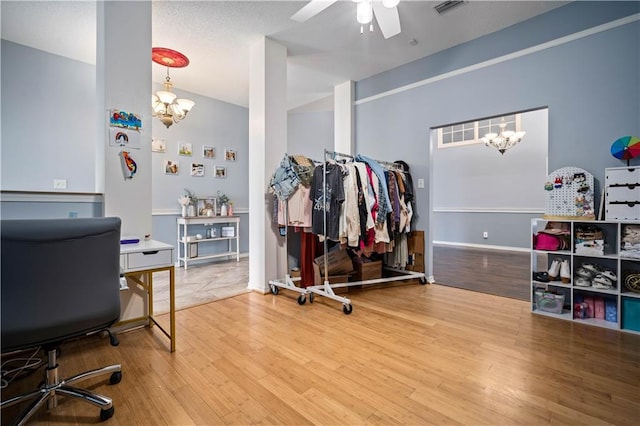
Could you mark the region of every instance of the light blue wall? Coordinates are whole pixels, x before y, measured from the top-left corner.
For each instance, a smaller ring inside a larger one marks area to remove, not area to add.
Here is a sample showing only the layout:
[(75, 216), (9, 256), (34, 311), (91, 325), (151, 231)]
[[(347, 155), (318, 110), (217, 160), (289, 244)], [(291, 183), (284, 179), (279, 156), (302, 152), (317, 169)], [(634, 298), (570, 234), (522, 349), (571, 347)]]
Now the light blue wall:
[(96, 146), (96, 75), (94, 66), (1, 40), (2, 137), (1, 146), (1, 190), (40, 191), (53, 191), (53, 179), (67, 179), (67, 192), (96, 193), (94, 170)]
[[(639, 13), (640, 3), (578, 2), (563, 7), (529, 21), (357, 83), (356, 132), (357, 151), (369, 153), (376, 158), (407, 158), (416, 181), (419, 177), (427, 180), (427, 187), (417, 192), (418, 229), (428, 229), (430, 208), (428, 186), (430, 160), (429, 143), (430, 128), (445, 124), (544, 106), (549, 106), (549, 171), (570, 165), (584, 168), (602, 183), (605, 168), (624, 165), (609, 154), (610, 144), (622, 135), (640, 135), (640, 48), (640, 22), (632, 19), (630, 23), (529, 54), (457, 75), (453, 75), (404, 91), (370, 100), (365, 98), (411, 83), (436, 76), (551, 40), (572, 30), (587, 29), (614, 19)], [(515, 227), (506, 226), (514, 222), (495, 215), (491, 220), (500, 222), (494, 244), (529, 248), (528, 222), (515, 224), (520, 230), (518, 241), (514, 241)], [(471, 228), (466, 218), (451, 216), (447, 221), (434, 218), (433, 228), (455, 230), (456, 241), (473, 241), (483, 230), (482, 226)], [(640, 164), (640, 159), (634, 159), (631, 164)]]
[[(154, 213), (180, 212), (180, 206), (177, 201), (187, 188), (197, 195), (205, 196), (216, 195), (218, 191), (227, 195), (234, 204), (235, 209), (248, 209), (248, 189), (246, 176), (248, 175), (248, 109), (242, 107), (178, 89), (173, 90), (178, 96), (195, 101), (195, 106), (183, 122), (174, 123), (168, 130), (157, 118), (152, 118), (153, 138), (165, 139), (166, 153), (152, 152), (153, 186), (153, 197), (152, 202)], [(180, 164), (180, 171), (178, 175), (164, 175), (164, 163), (167, 159)], [(191, 176), (191, 163), (200, 163), (205, 165), (205, 176), (200, 177)], [(179, 156), (178, 151), (179, 143), (192, 143), (192, 156)], [(216, 147), (215, 159), (203, 158), (202, 151), (204, 145)], [(226, 167), (227, 178), (214, 178), (214, 166)], [(236, 161), (225, 161), (225, 149), (236, 150)], [(154, 83), (154, 90), (161, 90), (161, 85)], [(177, 76), (173, 76), (176, 85), (180, 81)]]

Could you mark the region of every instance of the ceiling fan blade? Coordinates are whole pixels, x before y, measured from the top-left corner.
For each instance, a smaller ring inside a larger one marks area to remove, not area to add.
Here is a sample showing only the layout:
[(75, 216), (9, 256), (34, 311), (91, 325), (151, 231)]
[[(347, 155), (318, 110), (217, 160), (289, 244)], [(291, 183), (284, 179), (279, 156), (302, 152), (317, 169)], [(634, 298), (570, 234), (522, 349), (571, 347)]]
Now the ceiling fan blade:
[(397, 7), (389, 8), (384, 7), (381, 2), (375, 1), (373, 3), (373, 9), (376, 20), (385, 39), (395, 36), (401, 32), (400, 22)]
[(319, 13), (337, 1), (338, 0), (312, 0), (304, 6), (293, 15), (292, 15), (290, 19), (302, 23)]

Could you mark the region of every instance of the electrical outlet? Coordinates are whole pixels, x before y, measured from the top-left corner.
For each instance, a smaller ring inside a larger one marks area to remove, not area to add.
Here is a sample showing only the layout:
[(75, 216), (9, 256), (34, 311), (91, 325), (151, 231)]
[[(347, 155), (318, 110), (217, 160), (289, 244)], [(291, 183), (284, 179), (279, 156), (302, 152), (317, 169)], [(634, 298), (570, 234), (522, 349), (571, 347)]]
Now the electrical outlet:
[(53, 188), (56, 189), (66, 189), (67, 187), (67, 180), (65, 179), (54, 179), (53, 184)]
[(488, 232), (486, 231), (483, 232), (483, 237), (484, 239), (488, 239)]

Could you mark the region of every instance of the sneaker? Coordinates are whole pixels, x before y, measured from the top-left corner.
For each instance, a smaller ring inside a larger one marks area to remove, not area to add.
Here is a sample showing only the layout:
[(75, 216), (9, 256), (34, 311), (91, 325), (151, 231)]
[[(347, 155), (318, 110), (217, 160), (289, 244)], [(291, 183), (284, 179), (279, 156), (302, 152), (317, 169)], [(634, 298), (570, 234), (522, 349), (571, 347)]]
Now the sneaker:
[(571, 271), (570, 267), (569, 262), (568, 260), (564, 260), (561, 262), (560, 271), (560, 276), (563, 283), (569, 283), (571, 279)]
[(617, 281), (617, 277), (615, 273), (611, 270), (607, 269), (603, 271), (600, 274), (607, 278), (613, 282), (615, 282)]
[(577, 269), (575, 273), (577, 277), (581, 277), (591, 280), (595, 274), (593, 273), (589, 270), (583, 267), (581, 267)]
[(594, 264), (584, 263), (580, 266), (585, 269), (591, 272), (595, 275), (603, 272), (604, 268), (598, 264)]
[(601, 274), (599, 274), (593, 279), (592, 284), (592, 286), (597, 289), (603, 289), (610, 290), (614, 288), (613, 283), (610, 279)]
[(591, 285), (591, 280), (588, 279), (583, 277), (577, 277), (574, 283), (576, 285), (574, 286), (583, 287), (590, 287)]
[(547, 272), (533, 272), (533, 279), (534, 281), (543, 282), (549, 282), (550, 280)]

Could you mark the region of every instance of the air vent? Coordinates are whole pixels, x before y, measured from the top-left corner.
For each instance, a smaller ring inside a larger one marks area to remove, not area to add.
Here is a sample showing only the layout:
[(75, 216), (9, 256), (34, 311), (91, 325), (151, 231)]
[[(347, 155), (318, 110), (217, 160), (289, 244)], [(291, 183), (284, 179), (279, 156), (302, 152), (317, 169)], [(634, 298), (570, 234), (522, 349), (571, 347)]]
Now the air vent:
[(449, 0), (439, 4), (434, 7), (436, 11), (440, 14), (441, 14), (464, 3), (464, 0)]

